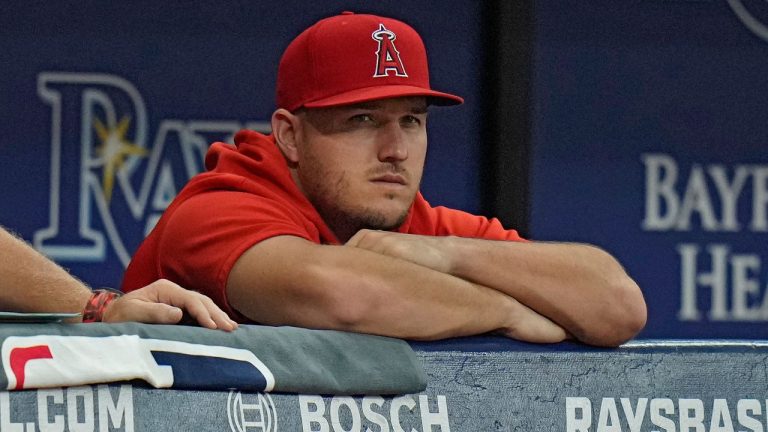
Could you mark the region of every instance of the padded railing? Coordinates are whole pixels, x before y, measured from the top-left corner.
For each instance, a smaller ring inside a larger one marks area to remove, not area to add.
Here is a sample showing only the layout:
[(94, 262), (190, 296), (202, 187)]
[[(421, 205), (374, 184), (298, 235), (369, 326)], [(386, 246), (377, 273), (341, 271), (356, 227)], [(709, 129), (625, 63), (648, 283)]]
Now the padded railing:
[(526, 344), (495, 337), (480, 337), (412, 344), (428, 376), (428, 387), (423, 393), (384, 397), (376, 396), (265, 394), (231, 391), (159, 390), (136, 384), (115, 384), (0, 393), (0, 430), (15, 432), (52, 431), (223, 431), (249, 432), (300, 431), (482, 432), (501, 431), (765, 431), (768, 408), (768, 341), (634, 341), (616, 349), (599, 349), (571, 343), (547, 346)]

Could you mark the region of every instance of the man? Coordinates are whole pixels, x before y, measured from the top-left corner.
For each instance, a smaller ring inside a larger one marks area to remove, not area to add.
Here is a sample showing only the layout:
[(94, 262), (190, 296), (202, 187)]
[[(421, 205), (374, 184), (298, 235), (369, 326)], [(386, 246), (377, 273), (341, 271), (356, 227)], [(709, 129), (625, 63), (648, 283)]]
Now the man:
[(238, 326), (206, 296), (182, 288), (170, 281), (160, 280), (151, 283), (147, 286), (121, 297), (109, 292), (93, 292), (63, 269), (0, 227), (0, 310), (24, 312), (90, 312), (91, 320), (108, 322), (133, 321), (162, 324), (174, 324), (180, 322), (184, 310), (201, 325), (213, 329), (233, 330)]
[(555, 342), (571, 337), (596, 345), (617, 345), (634, 336), (645, 325), (646, 311), (641, 291), (613, 257), (589, 245), (526, 242), (512, 230), (506, 230), (496, 221), (441, 207), (432, 208), (418, 192), (427, 146), (426, 126), (428, 105), (459, 104), (462, 98), (430, 89), (425, 48), (417, 32), (404, 23), (383, 17), (347, 13), (319, 21), (296, 38), (287, 48), (278, 67), (277, 108), (272, 117), (272, 136), (244, 130), (235, 136), (236, 147), (216, 142), (205, 157), (208, 171), (190, 180), (134, 256), (123, 281), (124, 290), (132, 290), (160, 276), (204, 292), (238, 320), (363, 332), (413, 339), (434, 339), (496, 331), (513, 338), (536, 342)]

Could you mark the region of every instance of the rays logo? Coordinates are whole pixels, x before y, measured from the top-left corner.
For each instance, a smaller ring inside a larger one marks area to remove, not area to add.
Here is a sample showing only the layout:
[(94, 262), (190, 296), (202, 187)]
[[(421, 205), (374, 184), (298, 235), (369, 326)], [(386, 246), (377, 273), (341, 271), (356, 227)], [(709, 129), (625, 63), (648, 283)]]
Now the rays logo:
[(33, 243), (37, 249), (54, 259), (87, 262), (105, 262), (109, 248), (113, 250), (124, 268), (131, 258), (129, 253), (154, 226), (165, 208), (189, 179), (203, 170), (203, 159), (208, 146), (213, 141), (232, 142), (233, 134), (243, 127), (266, 132), (270, 125), (266, 122), (162, 119), (152, 135), (146, 106), (141, 94), (132, 83), (118, 76), (105, 74), (46, 72), (38, 74), (37, 92), (42, 101), (50, 107), (51, 123), (50, 209), (48, 226), (34, 232)]
[(265, 393), (249, 394), (245, 395), (248, 401), (244, 401), (244, 396), (240, 391), (230, 390), (227, 402), (227, 410), (229, 425), (232, 432), (277, 432), (277, 417), (274, 403), (269, 395)]
[(749, 9), (745, 4), (745, 0), (728, 0), (728, 4), (742, 23), (751, 31), (756, 35), (768, 43), (768, 23), (758, 18), (760, 15), (764, 16), (768, 16), (768, 11), (764, 7), (762, 15), (755, 13), (755, 9), (760, 9), (753, 6)]

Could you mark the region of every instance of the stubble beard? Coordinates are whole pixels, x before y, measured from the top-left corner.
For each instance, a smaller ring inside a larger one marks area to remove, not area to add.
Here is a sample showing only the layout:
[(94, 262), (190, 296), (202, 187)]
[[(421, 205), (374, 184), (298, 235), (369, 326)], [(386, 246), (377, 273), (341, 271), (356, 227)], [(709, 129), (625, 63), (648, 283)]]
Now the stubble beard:
[[(306, 196), (325, 222), (338, 237), (340, 241), (344, 242), (361, 229), (388, 230), (394, 230), (401, 226), (407, 217), (410, 210), (410, 204), (394, 219), (388, 218), (384, 212), (362, 205), (352, 205), (346, 202), (349, 188), (349, 182), (343, 173), (335, 183), (323, 187), (321, 183), (307, 184), (302, 181)], [(396, 199), (395, 194), (387, 194), (386, 198), (392, 200)], [(315, 173), (322, 176), (324, 173)]]

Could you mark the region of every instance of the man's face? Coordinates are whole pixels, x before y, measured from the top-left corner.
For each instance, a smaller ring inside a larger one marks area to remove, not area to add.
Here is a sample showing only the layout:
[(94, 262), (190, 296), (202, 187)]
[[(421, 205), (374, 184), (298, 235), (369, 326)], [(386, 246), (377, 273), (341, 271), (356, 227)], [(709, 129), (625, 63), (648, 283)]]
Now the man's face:
[(301, 125), (297, 138), (298, 159), (296, 169), (299, 186), (342, 242), (362, 228), (393, 230), (402, 223), (419, 188), (426, 154), (427, 140), (426, 132), (427, 104), (424, 97), (384, 99), (347, 106), (304, 110), (298, 115)]

